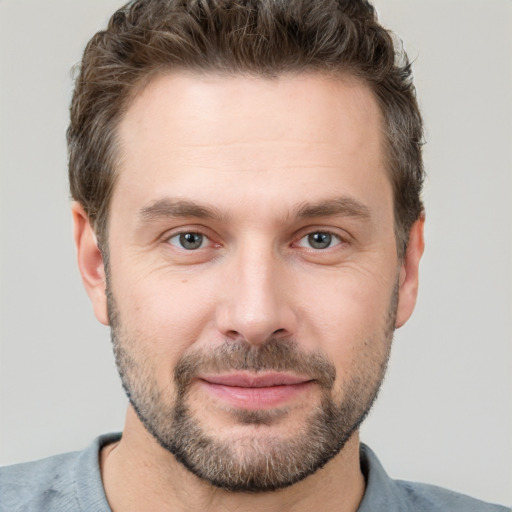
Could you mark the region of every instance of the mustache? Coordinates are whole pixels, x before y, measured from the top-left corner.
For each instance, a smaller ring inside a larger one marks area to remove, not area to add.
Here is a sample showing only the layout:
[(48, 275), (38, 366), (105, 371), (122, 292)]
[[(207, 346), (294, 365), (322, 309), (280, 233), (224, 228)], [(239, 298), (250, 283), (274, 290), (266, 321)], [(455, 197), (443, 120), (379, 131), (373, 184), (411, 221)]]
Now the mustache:
[(265, 371), (286, 372), (291, 372), (306, 376), (325, 389), (332, 389), (336, 376), (336, 370), (334, 364), (323, 354), (317, 351), (307, 353), (300, 349), (295, 341), (274, 338), (270, 338), (264, 345), (255, 346), (243, 340), (231, 341), (226, 341), (220, 345), (206, 352), (197, 351), (183, 356), (175, 367), (174, 376), (178, 389), (184, 390), (188, 388), (191, 381), (201, 373), (219, 373), (233, 371), (251, 371), (256, 373)]

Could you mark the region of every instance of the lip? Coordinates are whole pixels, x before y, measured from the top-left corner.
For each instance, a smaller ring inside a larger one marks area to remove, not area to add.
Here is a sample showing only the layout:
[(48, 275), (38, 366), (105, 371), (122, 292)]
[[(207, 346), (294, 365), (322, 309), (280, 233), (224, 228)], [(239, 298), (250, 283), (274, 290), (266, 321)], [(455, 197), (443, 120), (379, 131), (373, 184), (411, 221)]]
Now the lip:
[(274, 372), (262, 374), (253, 374), (246, 372), (239, 372), (222, 375), (207, 375), (199, 377), (203, 380), (210, 383), (226, 386), (254, 388), (259, 388), (292, 385), (301, 384), (305, 382), (311, 381), (311, 379), (284, 373)]
[(267, 409), (284, 405), (298, 395), (304, 393), (314, 382), (310, 378), (275, 372), (260, 375), (243, 372), (221, 375), (202, 375), (198, 379), (207, 392), (236, 408), (240, 408), (252, 410)]

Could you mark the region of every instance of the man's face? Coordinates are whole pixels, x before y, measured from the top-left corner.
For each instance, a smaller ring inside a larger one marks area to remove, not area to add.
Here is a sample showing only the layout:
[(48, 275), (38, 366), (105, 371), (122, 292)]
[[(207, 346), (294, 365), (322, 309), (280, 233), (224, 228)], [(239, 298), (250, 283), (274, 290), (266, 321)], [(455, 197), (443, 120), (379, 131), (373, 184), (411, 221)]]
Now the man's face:
[(306, 477), (335, 456), (368, 412), (383, 377), (391, 343), (400, 290), (391, 186), (386, 175), (380, 112), (371, 92), (353, 79), (337, 80), (308, 75), (270, 79), (178, 74), (158, 77), (134, 100), (120, 126), (121, 162), (110, 209), (109, 226), (109, 313), (118, 366), (133, 407), (148, 431), (194, 473), (220, 487), (241, 491), (278, 489)]

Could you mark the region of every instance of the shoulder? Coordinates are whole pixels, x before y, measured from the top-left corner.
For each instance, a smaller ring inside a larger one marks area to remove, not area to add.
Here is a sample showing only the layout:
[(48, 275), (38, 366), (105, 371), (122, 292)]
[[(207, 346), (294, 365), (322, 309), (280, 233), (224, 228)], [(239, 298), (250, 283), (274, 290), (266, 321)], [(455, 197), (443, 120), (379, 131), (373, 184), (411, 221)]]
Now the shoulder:
[(460, 493), (436, 486), (427, 484), (398, 480), (395, 483), (401, 494), (404, 501), (406, 501), (410, 509), (419, 512), (493, 512), (510, 512), (511, 509), (504, 506), (488, 503)]
[(85, 450), (58, 455), (35, 461), (8, 466), (0, 468), (0, 512), (38, 512), (42, 511), (57, 512), (69, 512), (94, 510), (98, 512), (110, 510), (107, 503), (102, 484), (98, 455), (102, 447), (119, 439), (120, 434), (109, 434), (96, 439)]
[(0, 493), (2, 497), (1, 501), (0, 510), (10, 511), (27, 510), (54, 510), (56, 502), (68, 506), (68, 510), (73, 510), (73, 503), (75, 494), (73, 490), (74, 484), (74, 468), (79, 454), (76, 452), (59, 455), (36, 461), (13, 465), (0, 468)]
[(392, 479), (387, 474), (375, 454), (365, 445), (361, 445), (360, 456), (361, 468), (366, 480), (366, 490), (358, 512), (372, 512), (376, 510), (391, 510), (395, 512), (511, 512), (510, 508), (481, 501), (466, 495), (433, 485)]

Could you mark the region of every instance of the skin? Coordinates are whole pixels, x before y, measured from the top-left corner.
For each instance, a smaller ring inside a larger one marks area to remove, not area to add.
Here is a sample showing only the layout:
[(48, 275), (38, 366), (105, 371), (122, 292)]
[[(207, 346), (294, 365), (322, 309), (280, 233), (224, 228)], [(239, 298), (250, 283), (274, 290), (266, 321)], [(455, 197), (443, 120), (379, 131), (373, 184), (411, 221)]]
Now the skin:
[[(342, 399), (346, 383), (361, 372), (362, 363), (376, 368), (386, 360), (390, 342), (384, 334), (394, 288), (399, 287), (395, 326), (402, 326), (412, 313), (417, 295), (418, 268), (423, 249), (423, 217), (413, 225), (405, 258), (398, 259), (394, 230), (392, 189), (385, 170), (380, 111), (370, 90), (352, 78), (328, 78), (313, 74), (283, 76), (274, 80), (179, 73), (155, 78), (134, 100), (120, 126), (121, 163), (109, 213), (110, 286), (116, 301), (123, 333), (138, 344), (131, 346), (136, 357), (150, 365), (152, 378), (171, 403), (173, 394), (172, 370), (182, 356), (195, 351), (206, 353), (227, 340), (243, 340), (256, 347), (264, 345), (271, 336), (294, 340), (303, 352), (321, 352), (336, 367), (335, 399)], [(221, 491), (190, 473), (153, 439), (129, 406), (122, 441), (102, 451), (102, 475), (107, 497), (114, 510), (318, 510), (356, 511), (364, 492), (364, 480), (359, 467), (359, 441), (357, 431), (325, 468), (284, 490), (254, 495)], [(321, 394), (314, 384), (285, 400), (286, 414), (271, 426), (241, 425), (230, 411), (233, 405), (196, 381), (190, 392), (190, 406), (197, 420), (217, 436), (235, 443), (251, 437), (265, 442), (269, 435), (282, 439), (295, 435)], [(98, 321), (108, 325), (105, 270), (94, 232), (81, 205), (72, 205), (80, 271)], [(197, 210), (170, 215), (169, 204), (187, 200), (216, 211), (212, 219), (197, 215)], [(188, 251), (179, 246), (180, 232), (200, 232), (207, 238), (200, 250)], [(336, 235), (327, 249), (314, 249), (309, 243), (308, 234), (326, 232)], [(307, 206), (321, 207), (305, 216), (299, 213)], [(154, 204), (166, 206), (156, 216)], [(260, 404), (256, 408), (269, 410), (276, 406)]]

